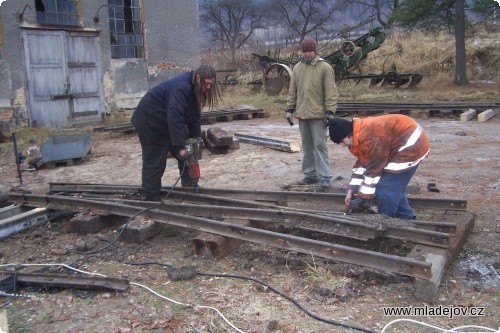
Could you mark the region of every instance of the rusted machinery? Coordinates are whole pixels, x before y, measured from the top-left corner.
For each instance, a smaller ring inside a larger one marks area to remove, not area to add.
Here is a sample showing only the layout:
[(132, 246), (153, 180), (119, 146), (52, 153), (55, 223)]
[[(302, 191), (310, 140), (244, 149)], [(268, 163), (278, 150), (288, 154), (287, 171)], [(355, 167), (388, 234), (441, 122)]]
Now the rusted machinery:
[[(329, 62), (334, 68), (337, 82), (348, 81), (352, 81), (356, 83), (363, 79), (370, 79), (370, 86), (380, 84), (394, 86), (396, 89), (408, 83), (409, 88), (415, 87), (423, 78), (423, 74), (405, 74), (397, 72), (395, 65), (392, 65), (386, 73), (383, 69), (381, 74), (361, 74), (360, 63), (367, 58), (369, 53), (378, 49), (385, 40), (391, 31), (378, 27), (371, 30), (367, 33), (352, 41), (344, 41), (338, 50), (331, 54), (322, 58)], [(293, 64), (299, 61), (295, 60), (284, 61), (279, 59), (273, 59), (267, 56), (262, 56), (254, 53), (253, 55), (258, 58), (259, 66), (264, 67), (263, 80), (263, 84), (268, 95), (277, 95), (289, 81)]]

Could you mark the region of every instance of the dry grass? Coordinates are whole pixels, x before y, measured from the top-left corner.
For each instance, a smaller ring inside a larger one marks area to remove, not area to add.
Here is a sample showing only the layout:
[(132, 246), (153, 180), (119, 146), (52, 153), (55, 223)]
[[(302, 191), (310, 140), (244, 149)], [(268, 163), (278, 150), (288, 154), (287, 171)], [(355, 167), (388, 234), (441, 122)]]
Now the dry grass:
[[(458, 87), (453, 84), (455, 72), (455, 43), (454, 36), (446, 32), (426, 33), (419, 31), (407, 32), (393, 31), (379, 49), (371, 53), (360, 65), (362, 74), (378, 74), (390, 71), (390, 66), (394, 63), (399, 73), (417, 73), (425, 75), (423, 81), (414, 89), (386, 87), (368, 87), (370, 80), (362, 80), (357, 84), (344, 81), (338, 84), (339, 96), (340, 101), (374, 102), (451, 101), (498, 101), (500, 97), (498, 90), (500, 78), (500, 33), (477, 31), (474, 36), (468, 36), (466, 40), (467, 77), (470, 82), (468, 86)], [(238, 81), (237, 85), (223, 87), (223, 105), (235, 106), (244, 104), (266, 109), (274, 117), (282, 117), (287, 95), (286, 89), (277, 96), (267, 96), (261, 86), (252, 83), (261, 78), (263, 70), (259, 68), (258, 62), (250, 53), (268, 54), (272, 57), (279, 54), (281, 59), (288, 59), (297, 53), (291, 48), (287, 50), (247, 50), (239, 52), (236, 66), (237, 72), (224, 73), (220, 76), (230, 75)], [(203, 61), (212, 64), (219, 69), (227, 69), (230, 63), (229, 54), (224, 52), (212, 52), (203, 54)], [(321, 54), (329, 54), (337, 49), (338, 45), (332, 47), (324, 46)]]
[[(368, 57), (364, 67), (388, 70), (388, 66), (394, 63), (399, 72), (424, 74), (425, 80), (430, 83), (436, 84), (445, 83), (453, 81), (455, 70), (455, 43), (454, 36), (446, 32), (432, 33), (426, 33), (419, 31), (408, 32), (396, 31), (391, 34), (380, 48)], [(500, 33), (482, 33), (466, 38), (467, 76), (470, 81), (500, 81), (500, 52), (499, 41)], [(382, 55), (394, 53), (386, 58)], [(395, 53), (398, 49), (402, 49), (400, 53)]]
[(318, 286), (332, 290), (343, 287), (350, 282), (349, 278), (342, 276), (337, 276), (328, 269), (323, 266), (319, 266), (314, 263), (313, 265), (306, 263), (307, 267), (304, 273), (306, 275), (308, 284), (305, 289), (309, 292)]

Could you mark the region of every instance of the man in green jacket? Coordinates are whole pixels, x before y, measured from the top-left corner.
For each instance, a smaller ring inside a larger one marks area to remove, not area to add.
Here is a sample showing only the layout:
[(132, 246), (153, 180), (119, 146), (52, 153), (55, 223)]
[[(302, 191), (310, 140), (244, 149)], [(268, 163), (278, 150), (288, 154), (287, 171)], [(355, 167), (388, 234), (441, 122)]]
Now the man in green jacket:
[(313, 38), (305, 37), (301, 44), (301, 50), (303, 54), (303, 60), (294, 66), (292, 73), (286, 109), (286, 118), (292, 126), (292, 116), (298, 118), (303, 152), (302, 171), (305, 178), (298, 182), (302, 185), (319, 183), (322, 189), (328, 188), (332, 177), (329, 164), (325, 123), (334, 116), (336, 111), (338, 94), (335, 82), (334, 70), (328, 62), (318, 56), (316, 52), (317, 44)]

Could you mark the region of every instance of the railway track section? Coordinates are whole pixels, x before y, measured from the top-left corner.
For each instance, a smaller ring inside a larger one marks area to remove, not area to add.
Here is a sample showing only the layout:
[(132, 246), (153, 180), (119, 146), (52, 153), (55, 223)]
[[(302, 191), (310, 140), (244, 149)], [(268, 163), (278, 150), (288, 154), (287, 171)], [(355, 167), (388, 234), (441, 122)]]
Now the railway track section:
[[(92, 211), (96, 214), (107, 215), (111, 214), (131, 218), (137, 215), (163, 224), (181, 227), (230, 239), (255, 243), (384, 271), (412, 277), (435, 295), (445, 266), (456, 256), (472, 228), (475, 215), (466, 212), (467, 204), (464, 200), (448, 199), (432, 200), (412, 197), (412, 204), (422, 207), (443, 210), (443, 218), (437, 221), (400, 221), (396, 219), (381, 219), (381, 215), (345, 215), (340, 211), (332, 210), (332, 204), (341, 204), (344, 195), (340, 193), (292, 192), (233, 190), (202, 188), (196, 193), (185, 189), (172, 191), (162, 203), (139, 200), (139, 187), (131, 185), (60, 183), (51, 183), (49, 195), (36, 195), (9, 193), (9, 200), (26, 206), (85, 212)], [(379, 252), (384, 241), (404, 244), (405, 253)], [(235, 220), (259, 223), (237, 224)], [(435, 261), (436, 256), (443, 259)], [(416, 290), (416, 295), (422, 292)], [(164, 188), (165, 195), (168, 190)]]

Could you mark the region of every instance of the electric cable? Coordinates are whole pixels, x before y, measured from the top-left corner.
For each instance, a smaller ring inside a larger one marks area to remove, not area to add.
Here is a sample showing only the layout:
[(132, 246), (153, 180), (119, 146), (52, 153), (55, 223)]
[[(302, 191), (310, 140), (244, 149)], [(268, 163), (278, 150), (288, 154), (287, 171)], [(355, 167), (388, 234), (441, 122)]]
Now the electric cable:
[[(375, 331), (352, 324), (345, 323), (340, 321), (329, 319), (324, 318), (312, 312), (299, 303), (298, 301), (281, 291), (267, 283), (256, 278), (241, 275), (233, 274), (228, 274), (208, 273), (196, 271), (196, 275), (203, 276), (211, 277), (230, 278), (246, 280), (252, 281), (264, 286), (278, 295), (284, 298), (296, 306), (300, 310), (312, 318), (325, 323), (355, 330), (367, 333), (378, 333)], [(120, 260), (118, 257), (115, 257), (116, 260), (120, 262), (125, 264), (138, 265), (153, 265), (153, 264), (170, 268), (175, 266), (169, 263), (164, 263), (152, 261), (140, 262), (129, 262)]]

